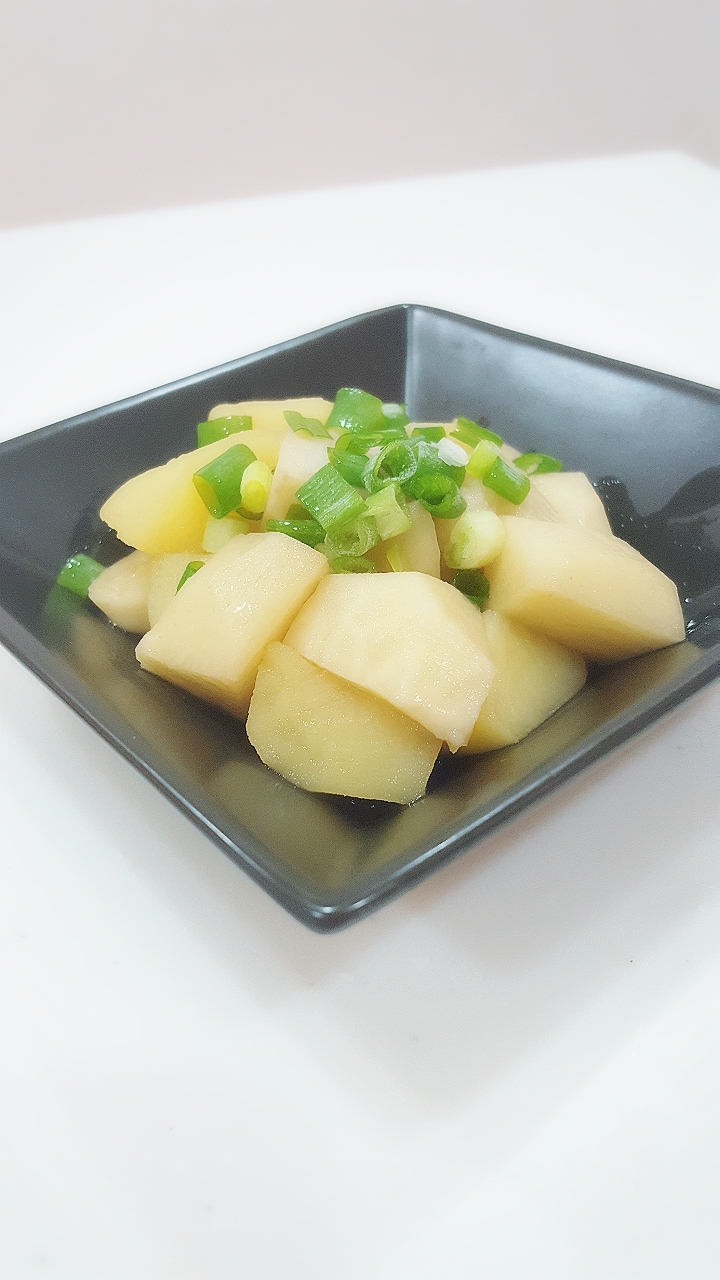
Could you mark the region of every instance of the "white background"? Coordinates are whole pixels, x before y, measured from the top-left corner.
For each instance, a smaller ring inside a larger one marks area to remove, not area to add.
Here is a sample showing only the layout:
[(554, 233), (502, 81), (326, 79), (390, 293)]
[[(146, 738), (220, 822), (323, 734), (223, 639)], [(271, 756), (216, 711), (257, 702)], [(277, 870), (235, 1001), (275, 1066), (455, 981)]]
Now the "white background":
[[(720, 689), (708, 689), (666, 721), (395, 903), (340, 935), (318, 938), (286, 915), (25, 669), (0, 650), (0, 792), (3, 810), (0, 915), (0, 1275), (18, 1280), (568, 1280), (715, 1280), (720, 1269), (720, 929)], [(710, 383), (720, 382), (720, 179), (716, 171), (681, 156), (655, 155), (306, 194), (12, 232), (0, 237), (1, 434), (6, 437), (370, 307), (408, 299), (435, 304)]]

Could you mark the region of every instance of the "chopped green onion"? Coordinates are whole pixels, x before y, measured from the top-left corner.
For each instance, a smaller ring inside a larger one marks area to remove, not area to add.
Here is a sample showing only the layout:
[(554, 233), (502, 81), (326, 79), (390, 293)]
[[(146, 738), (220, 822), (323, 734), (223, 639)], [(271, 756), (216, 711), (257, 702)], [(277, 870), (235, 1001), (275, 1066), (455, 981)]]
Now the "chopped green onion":
[[(365, 441), (365, 437), (367, 433), (344, 431), (336, 439), (333, 448), (336, 453), (351, 453), (363, 456), (368, 445)], [(373, 441), (377, 433), (369, 433)]]
[(392, 442), (383, 447), (366, 473), (365, 487), (372, 493), (395, 481), (403, 487), (410, 482), (417, 472), (418, 464), (418, 446), (421, 442), (412, 442), (407, 440)]
[(488, 599), (490, 588), (490, 584), (487, 578), (480, 569), (462, 570), (455, 575), (452, 585), (456, 588), (480, 609), (484, 607)]
[(282, 521), (274, 520), (268, 520), (266, 525), (268, 532), (280, 532), (311, 547), (317, 546), (325, 538), (325, 532), (316, 520), (309, 519), (287, 519)]
[(176, 590), (176, 594), (187, 581), (191, 577), (200, 569), (202, 568), (205, 562), (201, 560), (198, 560), (189, 562), (179, 580)]
[(269, 467), (263, 462), (258, 460), (249, 464), (243, 472), (241, 482), (241, 506), (243, 511), (255, 515), (262, 514), (265, 508), (272, 480), (272, 473)]
[(93, 581), (103, 572), (105, 567), (89, 556), (83, 553), (78, 553), (68, 558), (60, 571), (57, 580), (58, 585), (67, 589), (81, 597), (87, 598), (89, 588)]
[(202, 540), (202, 550), (211, 554), (216, 553), (234, 537), (249, 532), (248, 522), (240, 517), (232, 515), (218, 521), (209, 515)]
[(454, 519), (462, 515), (466, 508), (466, 504), (455, 481), (448, 476), (438, 473), (431, 473), (416, 478), (413, 487), (413, 494), (435, 518)]
[(441, 425), (434, 426), (418, 426), (414, 427), (411, 433), (411, 439), (417, 437), (432, 442), (437, 442), (445, 438), (446, 434), (444, 429)]
[(405, 550), (402, 546), (395, 543), (390, 543), (385, 549), (386, 557), (393, 572), (402, 572), (409, 571), (410, 567), (409, 558)]
[(330, 437), (330, 433), (327, 429), (318, 419), (306, 417), (295, 410), (284, 411), (284, 416), (287, 423), (293, 432), (304, 431), (309, 435), (313, 437)]
[(256, 461), (255, 454), (245, 445), (239, 444), (231, 447), (193, 475), (193, 482), (211, 515), (217, 519), (222, 519), (240, 506), (242, 477), (246, 468)]
[(338, 556), (361, 557), (379, 541), (378, 527), (370, 515), (364, 514), (355, 520), (350, 521), (326, 533), (325, 542), (326, 553), (329, 557)]
[(467, 462), (467, 471), (476, 478), (482, 479), (494, 464), (498, 456), (497, 448), (489, 441), (481, 440), (474, 449)]
[(297, 490), (297, 497), (310, 513), (327, 531), (356, 518), (364, 512), (366, 503), (358, 491), (344, 479), (332, 465), (328, 464), (319, 470)]
[(410, 421), (405, 404), (391, 403), (383, 403), (381, 407), (384, 416), (387, 421), (395, 425), (405, 427)]
[(367, 573), (376, 571), (374, 564), (367, 558), (360, 556), (345, 555), (343, 554), (337, 555), (328, 551), (327, 555), (332, 573)]
[(375, 521), (380, 539), (385, 540), (396, 537), (411, 528), (412, 521), (405, 498), (399, 485), (395, 482), (387, 485), (369, 496), (367, 500), (367, 511)]
[(456, 421), (456, 429), (449, 434), (464, 443), (474, 447), (482, 441), (487, 441), (500, 447), (503, 443), (503, 438), (491, 431), (486, 425), (478, 423), (464, 417), (458, 417)]
[[(463, 480), (468, 458), (468, 456), (464, 448), (457, 442), (446, 437), (436, 444), (438, 457), (444, 463), (449, 466), (461, 469)], [(457, 481), (461, 484), (461, 479)]]
[(290, 505), (286, 513), (285, 518), (287, 520), (306, 520), (310, 518), (308, 510), (300, 502), (295, 502)]
[(449, 541), (444, 553), (445, 563), (451, 568), (466, 570), (482, 567), (496, 559), (502, 549), (505, 537), (505, 528), (500, 518), (494, 511), (487, 510), (472, 512), (465, 512), (457, 521), (452, 530)]
[(521, 455), (513, 460), (515, 466), (530, 475), (544, 473), (562, 471), (562, 462), (548, 455), (534, 452), (529, 452)]
[(252, 429), (252, 417), (243, 415), (231, 415), (209, 420), (197, 424), (197, 445), (201, 447), (234, 434)]
[(414, 491), (417, 480), (423, 476), (436, 475), (444, 476), (454, 481), (458, 487), (465, 479), (465, 466), (452, 462), (445, 461), (440, 454), (444, 444), (434, 444), (421, 439), (410, 443), (416, 452), (417, 460), (417, 465), (415, 477), (412, 483), (413, 496), (418, 496)]
[(516, 505), (520, 504), (527, 496), (530, 491), (531, 483), (530, 478), (522, 471), (498, 455), (492, 466), (483, 477), (483, 483), (502, 497)]
[(364, 477), (369, 464), (368, 459), (364, 453), (356, 453), (348, 450), (340, 451), (336, 449), (328, 449), (328, 460), (348, 483), (357, 487), (364, 487), (365, 481)]
[(335, 450), (338, 452), (356, 454), (365, 454), (369, 448), (381, 447), (393, 441), (400, 440), (407, 440), (407, 435), (404, 427), (391, 424), (381, 430), (371, 431), (346, 432), (339, 436), (335, 442)]
[(382, 403), (378, 398), (357, 388), (344, 387), (338, 391), (330, 414), (326, 422), (327, 427), (345, 429), (353, 431), (375, 431), (383, 428), (386, 424)]

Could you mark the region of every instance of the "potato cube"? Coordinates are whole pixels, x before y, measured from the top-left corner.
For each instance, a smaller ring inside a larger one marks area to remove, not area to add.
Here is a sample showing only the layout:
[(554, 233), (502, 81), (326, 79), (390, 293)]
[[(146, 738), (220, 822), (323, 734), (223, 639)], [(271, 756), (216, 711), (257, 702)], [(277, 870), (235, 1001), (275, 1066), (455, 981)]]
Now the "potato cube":
[(333, 441), (325, 438), (310, 438), (297, 435), (289, 430), (282, 440), (275, 470), (264, 513), (264, 521), (285, 519), (289, 506), (296, 501), (297, 489), (328, 462), (328, 447)]
[(92, 582), (88, 591), (89, 599), (117, 626), (132, 633), (143, 634), (149, 629), (148, 598), (152, 560), (142, 552), (136, 551), (107, 568)]
[(484, 752), (517, 742), (569, 700), (586, 682), (586, 666), (582, 657), (544, 636), (489, 609), (483, 615), (488, 652), (496, 670), (495, 678), (481, 710), (468, 743), (462, 750), (469, 752)]
[(100, 517), (115, 530), (122, 541), (153, 556), (165, 553), (200, 551), (202, 544), (208, 511), (193, 482), (195, 472), (238, 443), (244, 444), (262, 461), (272, 468), (277, 461), (281, 438), (277, 432), (266, 428), (260, 428), (219, 440), (172, 459), (164, 465), (146, 471), (126, 481), (106, 501), (100, 511)]
[(601, 499), (586, 475), (581, 472), (559, 472), (542, 473), (533, 477), (533, 485), (551, 504), (562, 522), (580, 525), (597, 532), (612, 535), (612, 530)]
[(328, 570), (328, 560), (320, 553), (278, 532), (237, 536), (195, 573), (172, 599), (153, 628), (142, 638), (135, 653), (144, 668), (238, 715), (245, 715), (265, 645), (282, 637), (295, 615)]
[(332, 402), (318, 397), (304, 397), (295, 399), (238, 402), (218, 404), (211, 409), (208, 415), (209, 420), (227, 416), (251, 416), (254, 429), (265, 428), (282, 433), (289, 429), (284, 416), (285, 411), (297, 411), (305, 417), (314, 418), (324, 424), (328, 417), (332, 408)]
[(424, 794), (427, 781), (442, 743), (418, 724), (379, 698), (314, 665), (292, 649), (278, 642), (267, 647), (255, 683), (247, 721), (247, 736), (265, 764), (299, 787), (307, 790), (408, 804)]
[(154, 627), (167, 606), (175, 597), (181, 577), (190, 562), (200, 560), (205, 563), (209, 557), (205, 554), (190, 555), (186, 552), (181, 553), (170, 553), (152, 558), (149, 585), (147, 607), (150, 628)]
[(378, 572), (406, 572), (413, 571), (425, 573), (436, 578), (440, 578), (440, 553), (434, 519), (420, 501), (410, 500), (407, 505), (412, 522), (411, 528), (389, 540), (377, 544), (368, 554)]
[(489, 607), (531, 627), (598, 662), (614, 661), (679, 642), (684, 638), (684, 623), (677, 590), (673, 582), (632, 547), (620, 539), (574, 525), (502, 517), (507, 534), (501, 555), (485, 570), (491, 583)]
[(284, 641), (313, 663), (385, 699), (455, 749), (467, 742), (495, 673), (486, 652), (482, 613), (453, 587), (424, 573), (405, 572), (394, 574), (337, 574), (325, 579), (295, 619)]

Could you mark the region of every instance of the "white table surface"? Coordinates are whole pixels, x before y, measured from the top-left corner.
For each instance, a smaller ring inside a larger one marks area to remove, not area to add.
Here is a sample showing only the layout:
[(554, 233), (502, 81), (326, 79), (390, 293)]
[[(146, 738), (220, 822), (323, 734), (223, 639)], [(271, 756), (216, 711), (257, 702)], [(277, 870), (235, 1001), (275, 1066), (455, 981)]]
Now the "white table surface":
[[(284, 913), (49, 691), (3, 650), (0, 654), (0, 791), (3, 809), (0, 995), (0, 1275), (11, 1280), (485, 1280), (710, 1280), (720, 1274), (720, 687), (708, 689), (654, 729), (401, 899), (338, 936), (315, 936)], [(0, 435), (5, 438), (373, 307), (403, 301), (423, 302), (720, 386), (720, 173), (679, 155), (652, 155), (509, 170), (204, 206), (10, 232), (0, 236)]]

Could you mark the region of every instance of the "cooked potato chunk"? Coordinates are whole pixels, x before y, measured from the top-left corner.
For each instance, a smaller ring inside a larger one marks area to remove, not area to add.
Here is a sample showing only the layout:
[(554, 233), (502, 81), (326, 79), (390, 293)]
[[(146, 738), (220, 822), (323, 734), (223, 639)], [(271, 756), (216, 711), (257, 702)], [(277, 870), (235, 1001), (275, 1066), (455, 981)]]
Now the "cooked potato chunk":
[[(218, 404), (211, 409), (208, 415), (209, 420), (227, 416), (251, 416), (254, 428), (266, 428), (282, 433), (288, 429), (284, 414), (285, 410), (299, 412), (305, 417), (314, 418), (325, 424), (333, 406), (333, 402), (317, 397), (305, 397), (301, 398), (281, 400), (253, 401)], [(240, 439), (246, 439), (244, 434)]]
[(507, 535), (500, 557), (486, 569), (491, 585), (489, 604), (492, 609), (516, 619), (599, 662), (618, 660), (681, 641), (684, 637), (684, 623), (677, 591), (671, 580), (624, 541), (574, 525), (503, 517)]
[(283, 520), (291, 504), (296, 501), (297, 489), (328, 462), (327, 450), (332, 441), (325, 438), (313, 439), (288, 431), (281, 441), (277, 464), (265, 508), (264, 519)]
[(257, 670), (266, 644), (283, 636), (294, 616), (329, 568), (325, 556), (280, 533), (248, 534), (233, 539), (188, 580), (166, 607), (157, 624), (142, 638), (135, 653), (144, 668), (241, 716), (246, 713)]
[(208, 561), (207, 554), (191, 554), (185, 553), (172, 553), (152, 558), (147, 605), (150, 628), (154, 627), (167, 606), (175, 597), (181, 577), (190, 562), (196, 560)]
[(379, 542), (368, 554), (379, 572), (421, 572), (436, 578), (440, 578), (440, 553), (434, 519), (421, 503), (411, 499), (408, 503), (408, 509), (412, 522), (410, 529), (386, 542)]
[(208, 511), (193, 483), (195, 472), (238, 443), (244, 444), (263, 462), (272, 468), (277, 461), (281, 438), (278, 432), (263, 427), (216, 441), (173, 459), (162, 466), (151, 469), (128, 480), (107, 499), (100, 511), (101, 518), (116, 531), (122, 541), (153, 556), (171, 552), (198, 551), (202, 545)]
[(495, 673), (486, 652), (482, 614), (453, 587), (424, 573), (406, 572), (395, 574), (333, 575), (325, 580), (297, 616), (284, 641), (314, 663), (383, 698), (450, 745), (453, 751), (467, 742)]
[(573, 696), (585, 684), (586, 668), (583, 658), (545, 636), (488, 609), (483, 615), (488, 653), (496, 669), (495, 677), (464, 752), (482, 752), (492, 750), (519, 741)]
[(280, 643), (269, 644), (258, 672), (247, 720), (247, 735), (263, 762), (296, 785), (308, 790), (409, 804), (423, 794), (441, 744), (439, 740), (388, 703), (309, 662), (296, 651)]
[(560, 472), (542, 473), (533, 477), (532, 481), (534, 488), (548, 500), (562, 522), (580, 525), (597, 532), (612, 535), (612, 530), (601, 499), (586, 475), (581, 472)]
[(89, 599), (117, 626), (132, 633), (143, 634), (149, 629), (148, 598), (152, 560), (142, 552), (136, 551), (110, 566), (91, 583), (88, 592)]

